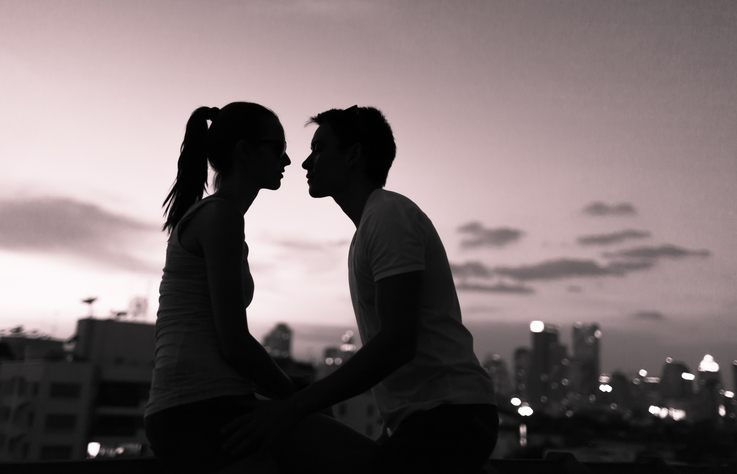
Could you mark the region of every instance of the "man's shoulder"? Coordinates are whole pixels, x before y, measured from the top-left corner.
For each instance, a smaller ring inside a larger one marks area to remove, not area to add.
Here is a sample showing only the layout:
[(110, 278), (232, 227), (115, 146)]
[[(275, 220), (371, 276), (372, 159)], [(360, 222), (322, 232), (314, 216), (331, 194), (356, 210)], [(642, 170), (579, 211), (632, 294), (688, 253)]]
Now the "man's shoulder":
[(380, 212), (390, 210), (402, 212), (403, 211), (420, 210), (419, 206), (410, 199), (402, 194), (384, 189), (378, 189), (370, 196), (366, 210), (368, 212)]

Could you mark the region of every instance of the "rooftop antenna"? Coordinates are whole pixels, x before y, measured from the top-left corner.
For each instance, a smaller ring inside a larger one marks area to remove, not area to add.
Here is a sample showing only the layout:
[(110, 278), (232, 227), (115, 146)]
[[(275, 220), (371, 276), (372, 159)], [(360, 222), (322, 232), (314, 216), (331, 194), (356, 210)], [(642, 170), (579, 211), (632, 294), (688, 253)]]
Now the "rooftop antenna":
[(92, 304), (99, 298), (95, 297), (91, 297), (84, 299), (81, 301), (89, 306), (89, 313), (88, 317), (93, 317), (93, 309)]

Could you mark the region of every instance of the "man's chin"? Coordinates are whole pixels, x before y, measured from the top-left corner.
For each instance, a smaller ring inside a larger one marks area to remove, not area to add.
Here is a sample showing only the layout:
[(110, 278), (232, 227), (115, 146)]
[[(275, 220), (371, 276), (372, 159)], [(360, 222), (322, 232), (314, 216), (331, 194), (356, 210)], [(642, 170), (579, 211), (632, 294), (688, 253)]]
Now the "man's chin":
[(314, 187), (310, 186), (308, 190), (309, 195), (314, 198), (320, 198), (327, 197), (327, 194), (324, 193)]

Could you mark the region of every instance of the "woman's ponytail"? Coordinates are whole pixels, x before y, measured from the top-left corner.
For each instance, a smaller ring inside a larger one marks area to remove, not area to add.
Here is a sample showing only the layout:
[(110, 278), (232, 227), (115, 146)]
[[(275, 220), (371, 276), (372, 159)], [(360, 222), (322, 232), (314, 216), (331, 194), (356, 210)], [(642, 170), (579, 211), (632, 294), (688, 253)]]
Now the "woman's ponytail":
[(162, 230), (166, 230), (170, 233), (186, 212), (193, 204), (200, 200), (207, 185), (208, 171), (208, 120), (214, 121), (221, 111), (216, 107), (200, 107), (193, 112), (187, 123), (184, 139), (180, 149), (177, 177), (170, 191), (163, 204), (165, 211), (166, 221)]

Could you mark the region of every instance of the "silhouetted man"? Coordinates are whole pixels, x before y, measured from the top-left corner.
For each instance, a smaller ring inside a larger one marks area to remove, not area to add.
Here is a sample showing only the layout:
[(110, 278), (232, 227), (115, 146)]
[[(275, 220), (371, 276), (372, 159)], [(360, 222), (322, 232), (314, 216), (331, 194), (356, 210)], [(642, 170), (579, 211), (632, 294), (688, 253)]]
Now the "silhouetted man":
[(372, 389), (384, 426), (382, 434), (374, 445), (368, 445), (370, 472), (472, 472), (479, 469), (489, 457), (496, 442), (498, 423), (493, 384), (473, 353), (472, 336), (464, 326), (448, 260), (442, 243), (431, 221), (412, 201), (402, 195), (382, 189), (396, 152), (392, 130), (382, 113), (375, 108), (354, 106), (346, 110), (332, 109), (312, 117), (309, 122), (318, 125), (311, 143), (311, 153), (302, 166), (306, 170), (310, 196), (315, 198), (332, 197), (357, 228), (349, 249), (349, 287), (363, 347), (336, 371), (285, 401), (276, 402), (266, 410), (258, 409), (239, 438), (252, 446), (262, 441), (267, 443), (289, 431), (310, 432), (307, 428), (297, 426), (307, 415)]

